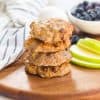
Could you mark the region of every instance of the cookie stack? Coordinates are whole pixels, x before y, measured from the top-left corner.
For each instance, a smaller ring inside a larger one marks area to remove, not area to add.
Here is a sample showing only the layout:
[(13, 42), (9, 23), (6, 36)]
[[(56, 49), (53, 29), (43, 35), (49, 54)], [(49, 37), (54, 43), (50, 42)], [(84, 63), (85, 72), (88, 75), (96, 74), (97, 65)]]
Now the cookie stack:
[(30, 73), (31, 74), (38, 75), (45, 78), (50, 78), (60, 76), (67, 74), (70, 70), (69, 66), (70, 67), (69, 63), (71, 59), (71, 55), (68, 49), (70, 45), (70, 38), (72, 34), (73, 28), (73, 27), (70, 23), (60, 19), (56, 19), (54, 18), (41, 22), (43, 21), (37, 22), (32, 22), (30, 26), (31, 30), (30, 34), (30, 38), (26, 41), (25, 46), (28, 52), (27, 51), (27, 56), (25, 62), (25, 66), (26, 72)]

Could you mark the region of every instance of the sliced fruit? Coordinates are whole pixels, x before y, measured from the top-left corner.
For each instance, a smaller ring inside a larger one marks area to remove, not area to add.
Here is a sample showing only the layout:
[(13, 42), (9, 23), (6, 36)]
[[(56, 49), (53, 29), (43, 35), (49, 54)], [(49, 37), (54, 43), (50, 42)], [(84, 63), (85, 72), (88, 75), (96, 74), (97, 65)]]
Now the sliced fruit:
[(100, 55), (100, 45), (94, 42), (90, 42), (85, 40), (86, 39), (80, 39), (77, 44), (77, 46), (79, 46), (88, 50), (95, 53)]
[(87, 50), (76, 45), (72, 45), (70, 49), (71, 52), (73, 57), (78, 58), (78, 59), (83, 60), (88, 62), (99, 63), (100, 65), (100, 55), (95, 55), (97, 54), (92, 53)]
[(78, 59), (73, 57), (71, 61), (72, 63), (77, 65), (89, 68), (98, 69), (100, 68), (100, 64), (92, 63), (81, 60)]
[(100, 47), (100, 41), (95, 39), (89, 38), (85, 38), (85, 40), (90, 41), (94, 43), (99, 45)]

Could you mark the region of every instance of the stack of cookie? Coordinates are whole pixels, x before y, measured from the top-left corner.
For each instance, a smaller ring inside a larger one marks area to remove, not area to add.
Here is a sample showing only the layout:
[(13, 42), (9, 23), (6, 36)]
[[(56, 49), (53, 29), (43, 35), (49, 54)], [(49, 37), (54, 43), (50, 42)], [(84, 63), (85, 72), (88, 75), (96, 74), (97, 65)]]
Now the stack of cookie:
[(26, 41), (25, 46), (28, 52), (27, 54), (28, 54), (25, 61), (25, 66), (26, 72), (30, 73), (31, 74), (38, 75), (45, 78), (49, 78), (53, 77), (62, 76), (66, 74), (70, 71), (70, 67), (69, 63), (71, 59), (71, 55), (68, 49), (70, 45), (70, 38), (72, 34), (73, 28), (73, 27), (70, 23), (60, 19), (49, 19), (49, 20), (37, 22), (32, 22), (30, 26), (31, 30), (30, 34), (30, 38)]

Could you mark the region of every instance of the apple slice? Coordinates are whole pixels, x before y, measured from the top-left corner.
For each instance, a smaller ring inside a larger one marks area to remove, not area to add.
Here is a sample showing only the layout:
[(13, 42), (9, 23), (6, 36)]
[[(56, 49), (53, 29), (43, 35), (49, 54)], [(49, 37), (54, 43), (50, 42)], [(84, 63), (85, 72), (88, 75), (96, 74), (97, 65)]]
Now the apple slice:
[(73, 57), (71, 61), (72, 63), (77, 65), (82, 66), (88, 68), (99, 69), (100, 68), (100, 64), (92, 63), (86, 61), (80, 60), (76, 58)]
[(99, 50), (100, 48), (100, 41), (94, 39), (88, 38), (86, 38), (83, 40), (89, 43), (90, 43), (96, 47), (98, 47)]
[(88, 50), (95, 53), (100, 55), (100, 45), (98, 45), (98, 44), (94, 42), (95, 43), (87, 41), (84, 39), (80, 39), (77, 44), (77, 46), (79, 46)]
[(91, 52), (90, 52), (87, 50), (76, 45), (72, 45), (70, 49), (71, 52), (73, 57), (77, 58), (81, 60), (87, 61), (88, 62), (99, 63), (100, 65), (100, 55), (97, 55)]
[(85, 40), (90, 41), (93, 43), (98, 44), (100, 47), (100, 41), (95, 39), (89, 38), (85, 38)]

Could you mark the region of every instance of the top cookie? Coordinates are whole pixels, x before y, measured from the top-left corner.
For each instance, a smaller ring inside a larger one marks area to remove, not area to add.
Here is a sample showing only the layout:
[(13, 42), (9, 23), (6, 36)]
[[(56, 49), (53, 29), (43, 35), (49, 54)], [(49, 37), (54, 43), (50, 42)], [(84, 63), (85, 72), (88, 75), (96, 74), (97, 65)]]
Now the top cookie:
[(68, 22), (65, 21), (61, 19), (57, 19), (53, 18), (48, 20), (47, 20), (43, 22), (43, 21), (36, 22), (32, 22), (30, 26), (31, 30), (30, 35), (31, 33), (31, 36), (37, 39), (41, 40), (46, 43), (55, 43), (63, 41), (67, 40), (65, 39), (69, 37), (69, 39), (71, 35), (73, 30), (73, 26)]

